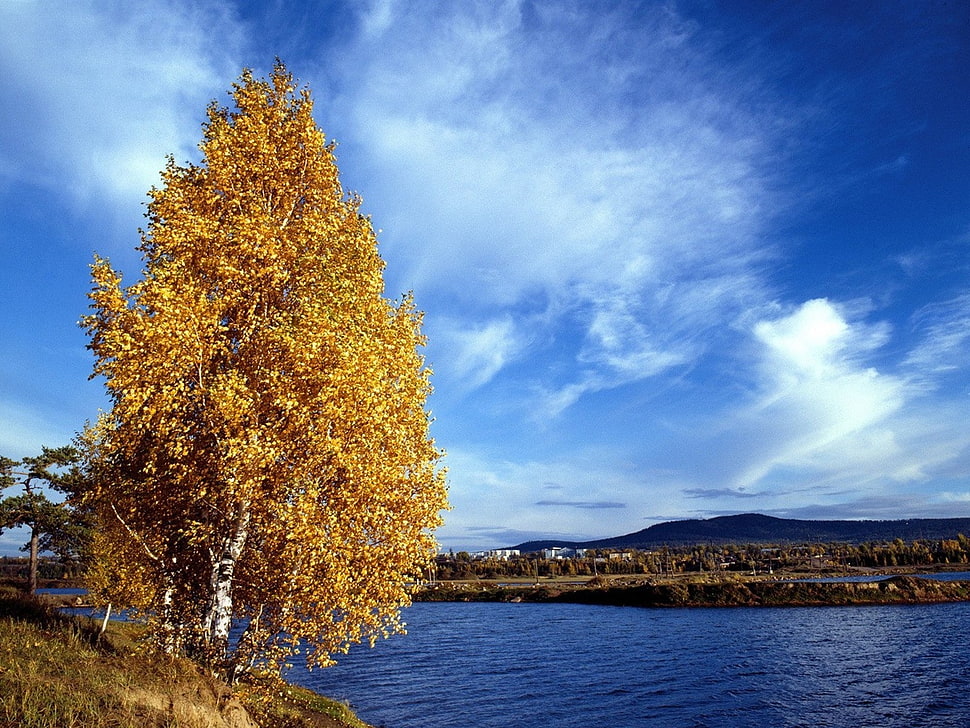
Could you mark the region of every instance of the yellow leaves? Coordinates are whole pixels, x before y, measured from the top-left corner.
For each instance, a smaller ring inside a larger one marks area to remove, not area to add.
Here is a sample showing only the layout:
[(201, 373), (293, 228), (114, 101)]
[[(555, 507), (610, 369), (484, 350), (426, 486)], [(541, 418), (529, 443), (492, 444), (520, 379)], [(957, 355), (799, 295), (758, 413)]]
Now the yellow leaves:
[[(186, 619), (201, 619), (198, 606), (208, 599), (212, 562), (233, 526), (234, 503), (252, 502), (247, 544), (235, 567), (236, 613), (259, 616), (259, 627), (246, 639), (269, 664), (280, 664), (296, 641), (306, 638), (318, 647), (312, 660), (325, 665), (333, 651), (401, 629), (396, 610), (407, 601), (406, 576), (434, 556), (433, 529), (447, 503), (440, 456), (428, 434), (429, 373), (419, 354), (421, 317), (410, 294), (394, 305), (383, 297), (383, 265), (370, 221), (359, 214), (360, 200), (342, 189), (332, 149), (313, 121), (309, 94), (301, 94), (281, 65), (266, 83), (245, 73), (232, 92), (236, 110), (209, 108), (200, 166), (167, 164), (162, 187), (153, 191), (141, 250), (145, 258), (144, 278), (126, 289), (105, 260), (92, 265), (92, 312), (83, 320), (115, 406), (93, 436), (101, 463), (97, 501), (104, 515), (116, 508), (126, 523), (107, 517), (99, 579), (158, 609), (172, 594), (184, 595)], [(146, 555), (146, 546), (165, 557), (156, 562)]]

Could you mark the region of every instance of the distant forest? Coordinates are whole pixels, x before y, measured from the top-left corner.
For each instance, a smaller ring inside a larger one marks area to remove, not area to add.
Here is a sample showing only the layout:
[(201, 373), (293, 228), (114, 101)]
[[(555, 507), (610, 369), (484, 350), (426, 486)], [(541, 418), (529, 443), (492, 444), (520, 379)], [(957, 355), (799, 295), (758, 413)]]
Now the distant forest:
[(889, 569), (903, 567), (970, 569), (970, 538), (960, 533), (955, 538), (878, 541), (857, 544), (842, 542), (799, 544), (730, 543), (666, 546), (650, 550), (635, 549), (619, 550), (611, 548), (587, 549), (582, 557), (549, 559), (543, 557), (541, 551), (504, 559), (475, 557), (465, 552), (438, 556), (432, 580), (468, 580), (513, 578), (588, 577), (618, 575), (670, 575), (696, 572), (765, 574), (770, 573), (845, 574), (857, 569)]
[(464, 553), (438, 557), (437, 579), (487, 579), (509, 577), (546, 577), (636, 574), (673, 574), (695, 572), (733, 572), (766, 573), (778, 571), (842, 573), (858, 567), (878, 569), (898, 567), (970, 565), (970, 539), (961, 534), (954, 539), (879, 542), (860, 544), (824, 544), (775, 546), (728, 544), (666, 547), (653, 551), (634, 550), (618, 552), (605, 549), (588, 551), (583, 558), (544, 559), (535, 554), (505, 560), (491, 559), (475, 559)]
[(856, 544), (892, 541), (898, 539), (907, 542), (930, 539), (953, 539), (959, 534), (970, 534), (970, 518), (885, 520), (802, 520), (777, 518), (758, 514), (743, 514), (713, 518), (664, 522), (630, 534), (584, 542), (571, 542), (548, 540), (529, 541), (513, 547), (523, 553), (539, 551), (557, 546), (591, 549), (655, 549), (667, 546), (689, 546), (701, 544), (787, 544), (837, 543)]
[[(856, 568), (869, 568), (970, 566), (970, 519), (919, 519), (888, 521), (811, 521), (775, 518), (756, 514), (749, 514), (708, 519), (667, 522), (625, 536), (585, 542), (541, 540), (516, 545), (521, 556), (504, 559), (475, 557), (465, 552), (438, 556), (434, 578), (445, 580), (496, 579), (518, 577), (587, 577), (624, 574), (671, 574), (695, 572), (847, 572)], [(542, 551), (556, 546), (584, 550), (582, 558), (544, 559)]]

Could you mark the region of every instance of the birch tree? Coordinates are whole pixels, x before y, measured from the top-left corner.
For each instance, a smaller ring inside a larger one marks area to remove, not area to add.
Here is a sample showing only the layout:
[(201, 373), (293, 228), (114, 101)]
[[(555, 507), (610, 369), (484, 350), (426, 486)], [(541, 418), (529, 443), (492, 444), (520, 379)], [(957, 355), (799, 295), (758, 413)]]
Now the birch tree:
[[(360, 211), (360, 199), (341, 188), (333, 148), (313, 121), (311, 95), (278, 63), (268, 80), (244, 73), (231, 92), (233, 108), (209, 107), (197, 164), (165, 166), (160, 187), (150, 191), (147, 228), (142, 234), (143, 277), (127, 288), (106, 259), (94, 259), (91, 313), (82, 320), (113, 407), (86, 433), (90, 499), (99, 514), (98, 563), (92, 570), (92, 586), (103, 599), (131, 604), (151, 616), (154, 634), (167, 650), (188, 650), (232, 671), (254, 663), (278, 668), (303, 640), (310, 666), (331, 664), (333, 654), (400, 630), (399, 609), (408, 603), (407, 583), (436, 553), (432, 532), (447, 501), (439, 453), (429, 435), (429, 373), (421, 356), (420, 317), (409, 294), (394, 302), (384, 297), (383, 268), (372, 223)], [(249, 626), (237, 643), (229, 644), (230, 624), (243, 618)]]

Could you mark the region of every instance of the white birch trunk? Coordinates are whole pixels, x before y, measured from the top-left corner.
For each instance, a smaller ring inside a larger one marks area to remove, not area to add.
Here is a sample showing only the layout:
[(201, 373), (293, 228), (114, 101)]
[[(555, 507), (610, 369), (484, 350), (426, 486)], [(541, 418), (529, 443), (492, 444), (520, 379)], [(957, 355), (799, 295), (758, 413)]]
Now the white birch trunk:
[(112, 610), (112, 604), (109, 602), (106, 609), (99, 633), (99, 635), (103, 635), (105, 633), (106, 629)]
[(243, 550), (248, 534), (250, 519), (249, 502), (240, 505), (232, 533), (223, 542), (221, 552), (213, 555), (211, 579), (211, 597), (205, 623), (205, 635), (215, 659), (225, 659), (228, 648), (228, 640), (232, 615), (232, 584), (235, 566)]
[(176, 624), (173, 612), (173, 598), (174, 590), (171, 584), (171, 576), (166, 574), (165, 579), (166, 587), (163, 591), (161, 603), (162, 607), (161, 642), (163, 651), (169, 654), (176, 654), (180, 648), (180, 626)]

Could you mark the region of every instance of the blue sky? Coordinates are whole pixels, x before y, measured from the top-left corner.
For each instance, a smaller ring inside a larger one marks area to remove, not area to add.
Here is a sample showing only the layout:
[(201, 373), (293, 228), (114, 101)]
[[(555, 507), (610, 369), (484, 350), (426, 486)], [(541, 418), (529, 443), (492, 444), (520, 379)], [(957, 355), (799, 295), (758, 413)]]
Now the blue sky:
[[(134, 281), (141, 270), (135, 248), (147, 195), (168, 155), (196, 161), (204, 110), (211, 99), (221, 102), (244, 66), (264, 75), (278, 55), (314, 95), (317, 123), (336, 141), (344, 186), (359, 192), (379, 229), (389, 296), (411, 289), (425, 314), (437, 443), (447, 451), (452, 507), (438, 536), (444, 549), (489, 549), (536, 537), (586, 539), (636, 531), (659, 521), (753, 511), (795, 518), (892, 518), (970, 516), (970, 4), (958, 2), (306, 2), (5, 0), (0, 12), (0, 244), (5, 262), (0, 271), (0, 454), (18, 458), (67, 441), (106, 404), (77, 321), (87, 308), (88, 265), (97, 250)], [(9, 551), (21, 537), (6, 533), (0, 547)]]

